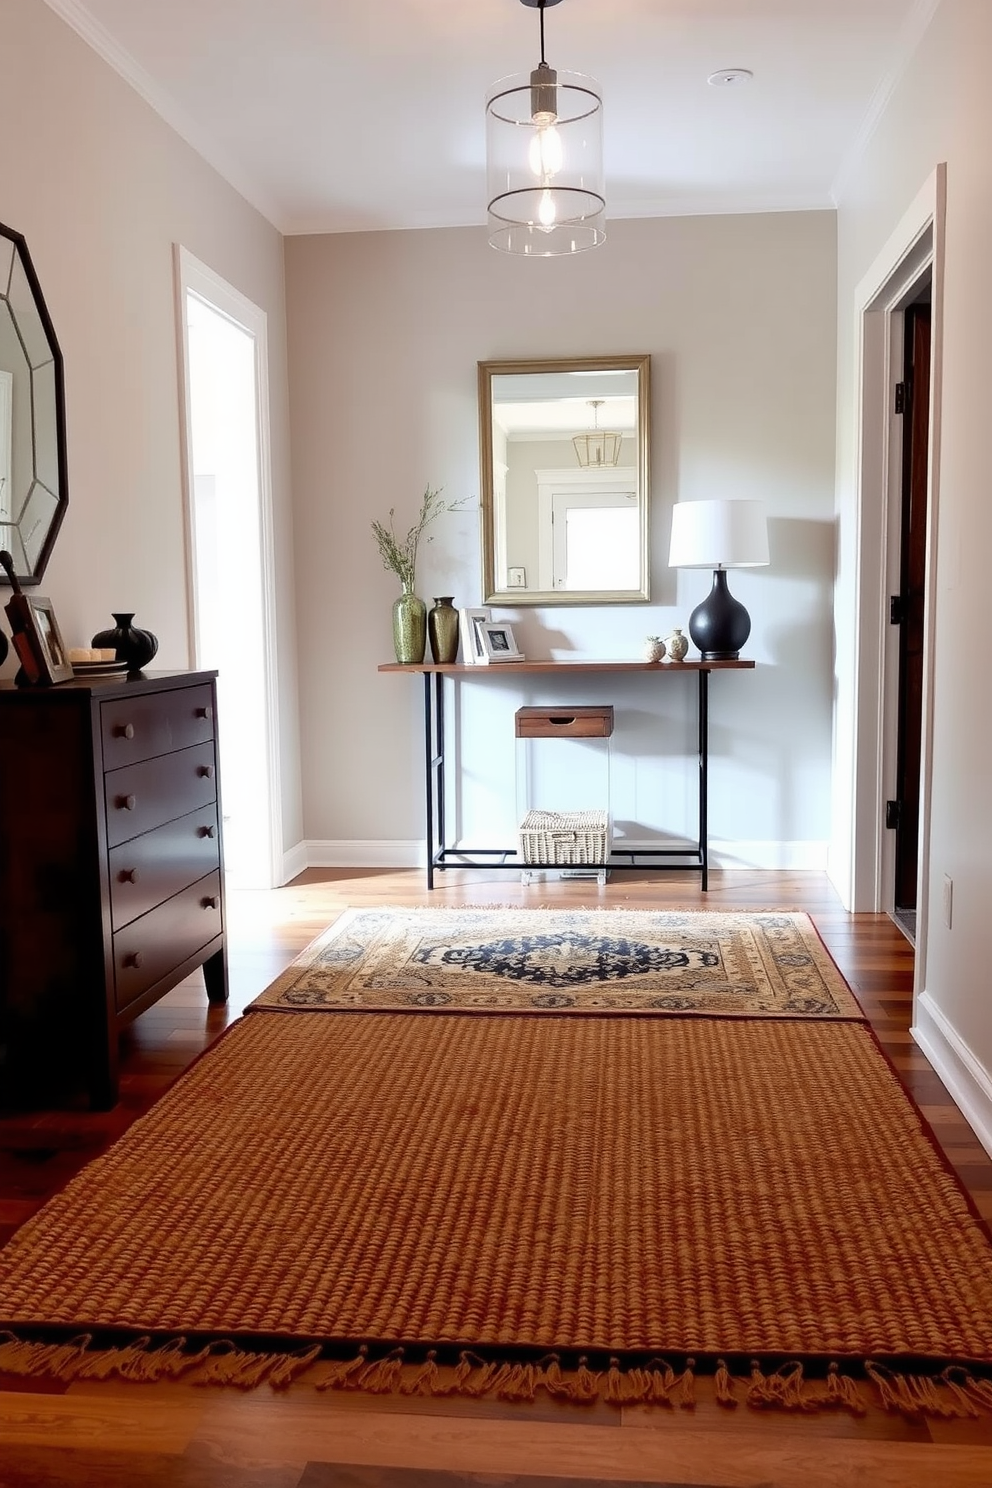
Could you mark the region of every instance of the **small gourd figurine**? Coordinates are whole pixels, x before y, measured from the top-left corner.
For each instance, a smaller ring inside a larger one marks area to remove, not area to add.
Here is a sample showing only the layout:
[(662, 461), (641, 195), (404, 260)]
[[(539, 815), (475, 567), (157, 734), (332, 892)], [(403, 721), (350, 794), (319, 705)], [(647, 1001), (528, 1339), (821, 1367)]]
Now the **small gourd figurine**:
[(684, 660), (688, 650), (688, 641), (680, 628), (676, 627), (666, 643), (668, 655), (672, 662), (680, 662)]
[(664, 640), (657, 636), (649, 636), (645, 638), (643, 649), (643, 657), (646, 662), (660, 662), (665, 655), (666, 648)]

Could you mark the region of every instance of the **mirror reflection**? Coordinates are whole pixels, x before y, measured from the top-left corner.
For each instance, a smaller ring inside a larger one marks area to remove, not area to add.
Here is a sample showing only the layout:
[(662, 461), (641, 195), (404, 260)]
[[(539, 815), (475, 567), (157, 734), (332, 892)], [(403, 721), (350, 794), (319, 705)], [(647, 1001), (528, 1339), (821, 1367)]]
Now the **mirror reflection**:
[(649, 598), (648, 545), (649, 484), (648, 469), (649, 356), (634, 356), (516, 362), (479, 363), (484, 601), (518, 605), (643, 602)]
[(15, 573), (23, 585), (37, 582), (43, 573), (66, 507), (64, 403), (62, 359), (24, 238), (0, 224), (0, 547), (12, 553)]

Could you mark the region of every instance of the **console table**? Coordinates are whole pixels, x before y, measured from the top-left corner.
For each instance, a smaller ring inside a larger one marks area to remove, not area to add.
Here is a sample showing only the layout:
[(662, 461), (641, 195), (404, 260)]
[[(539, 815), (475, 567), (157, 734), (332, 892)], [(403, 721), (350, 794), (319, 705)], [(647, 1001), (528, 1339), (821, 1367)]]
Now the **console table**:
[[(445, 679), (484, 682), (493, 676), (542, 674), (559, 680), (585, 673), (610, 674), (647, 673), (665, 685), (674, 677), (693, 675), (697, 676), (698, 763), (698, 840), (680, 848), (638, 849), (613, 848), (607, 863), (582, 864), (591, 871), (619, 867), (649, 867), (656, 871), (673, 871), (689, 867), (700, 870), (702, 890), (708, 889), (707, 807), (708, 803), (708, 684), (711, 671), (754, 669), (752, 660), (663, 662), (611, 661), (526, 661), (493, 666), (423, 663), (417, 664), (383, 663), (377, 671), (422, 674), (424, 686), (424, 741), (427, 853), (427, 888), (433, 890), (435, 873), (448, 868), (543, 871), (561, 868), (562, 864), (523, 862), (517, 848), (453, 848), (445, 845)], [(692, 861), (675, 863), (664, 861), (673, 858)]]

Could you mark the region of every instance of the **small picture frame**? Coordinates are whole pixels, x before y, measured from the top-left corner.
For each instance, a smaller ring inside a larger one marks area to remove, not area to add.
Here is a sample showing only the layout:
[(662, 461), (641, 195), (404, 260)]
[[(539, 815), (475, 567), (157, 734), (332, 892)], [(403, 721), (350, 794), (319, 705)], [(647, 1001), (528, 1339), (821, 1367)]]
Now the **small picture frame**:
[(486, 659), (479, 631), (479, 626), (492, 620), (491, 607), (477, 607), (475, 608), (463, 608), (459, 610), (460, 620), (461, 658), (464, 665), (484, 664)]
[(493, 664), (525, 660), (523, 654), (517, 647), (511, 627), (504, 622), (481, 621), (477, 625), (483, 650), (485, 654), (483, 664)]
[(51, 600), (40, 596), (30, 596), (18, 611), (23, 624), (14, 635), (15, 647), (28, 682), (33, 685), (51, 685), (71, 680), (74, 675)]

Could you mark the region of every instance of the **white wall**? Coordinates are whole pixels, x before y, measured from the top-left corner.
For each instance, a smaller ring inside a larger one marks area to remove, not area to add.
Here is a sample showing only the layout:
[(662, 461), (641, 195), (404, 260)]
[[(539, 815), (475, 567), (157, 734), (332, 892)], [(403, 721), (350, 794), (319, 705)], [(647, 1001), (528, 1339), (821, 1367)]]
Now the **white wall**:
[(4, 0), (0, 52), (0, 220), (26, 236), (66, 364), (69, 509), (41, 588), (53, 599), (67, 645), (86, 644), (115, 610), (129, 610), (160, 638), (156, 668), (182, 668), (188, 664), (173, 243), (180, 242), (268, 313), (278, 587), (286, 845), (298, 842), (302, 827), (298, 763), (283, 256), (282, 237), (162, 121), (42, 0)]
[[(399, 675), (376, 675), (376, 665), (391, 656), (390, 608), (398, 585), (380, 566), (368, 525), (395, 505), (401, 525), (413, 516), (425, 484), (442, 484), (449, 499), (479, 492), (476, 361), (496, 358), (650, 353), (652, 357), (653, 596), (651, 605), (502, 610), (529, 656), (638, 658), (643, 637), (682, 623), (709, 586), (709, 575), (670, 572), (666, 565), (671, 506), (676, 500), (717, 495), (765, 498), (771, 514), (771, 567), (734, 574), (731, 586), (752, 612), (755, 672), (718, 676), (712, 684), (711, 832), (752, 861), (821, 862), (829, 828), (836, 312), (834, 215), (815, 213), (614, 222), (605, 247), (571, 260), (521, 261), (494, 253), (476, 229), (300, 237), (286, 243), (306, 834), (333, 855), (336, 844), (392, 845), (423, 839), (421, 685)], [(638, 833), (694, 830), (693, 694), (687, 678), (615, 685), (595, 677), (570, 698), (617, 703), (615, 812)], [(463, 685), (457, 721), (464, 771), (459, 823), (476, 841), (514, 826), (512, 709), (520, 703), (548, 701), (547, 683), (509, 677)], [(477, 515), (471, 512), (443, 518), (421, 560), (420, 594), (454, 593), (460, 605), (481, 602)]]
[[(845, 191), (839, 211), (839, 401), (838, 492), (841, 569), (837, 600), (838, 676), (850, 666), (855, 618), (852, 570), (857, 413), (854, 403), (854, 289), (939, 161), (947, 161), (947, 191), (942, 412), (935, 614), (935, 711), (928, 937), (918, 1021), (930, 1041), (946, 1077), (960, 1081), (953, 1087), (986, 1140), (992, 1142), (992, 1002), (988, 992), (986, 931), (992, 894), (992, 770), (989, 763), (990, 691), (981, 666), (992, 528), (989, 469), (989, 347), (992, 342), (992, 153), (992, 95), (988, 90), (987, 61), (992, 45), (992, 9), (986, 0), (944, 0)], [(850, 776), (850, 709), (839, 720), (838, 781)], [(945, 873), (954, 878), (953, 925), (944, 925), (941, 889)]]

